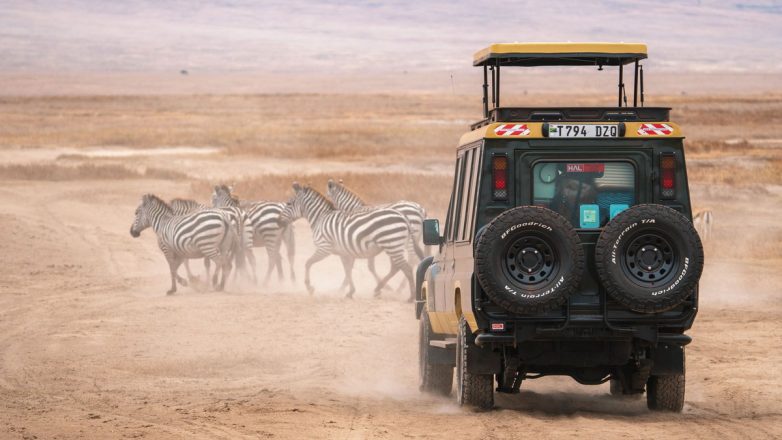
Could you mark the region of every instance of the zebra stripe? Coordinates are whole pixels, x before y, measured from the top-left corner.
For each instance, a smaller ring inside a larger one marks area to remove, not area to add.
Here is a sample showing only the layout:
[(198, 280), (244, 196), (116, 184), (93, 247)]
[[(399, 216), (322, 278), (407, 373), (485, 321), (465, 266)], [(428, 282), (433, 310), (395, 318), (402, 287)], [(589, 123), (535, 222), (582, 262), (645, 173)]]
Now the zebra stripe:
[(246, 219), (250, 226), (250, 242), (253, 247), (265, 247), (269, 261), (265, 281), (268, 282), (272, 272), (276, 266), (279, 280), (283, 278), (282, 257), (280, 252), (282, 243), (286, 244), (291, 279), (295, 281), (295, 273), (293, 264), (295, 253), (295, 245), (294, 230), (292, 225), (285, 227), (280, 224), (279, 218), (285, 203), (273, 202), (256, 202), (248, 201), (242, 202), (232, 194), (232, 188), (225, 185), (219, 185), (214, 188), (212, 199), (214, 207), (219, 206), (237, 208), (242, 210)]
[[(425, 209), (415, 202), (403, 201), (382, 205), (374, 206), (370, 206), (359, 196), (343, 185), (342, 181), (336, 182), (332, 179), (329, 179), (327, 187), (327, 195), (334, 202), (337, 209), (349, 211), (383, 208), (390, 208), (396, 210), (406, 217), (410, 225), (411, 236), (408, 245), (408, 260), (413, 261), (423, 259), (426, 254), (423, 245), (423, 221), (426, 217)], [(368, 258), (368, 268), (377, 281), (380, 278), (375, 269), (374, 257)], [(399, 286), (402, 288), (404, 284)]]
[(409, 201), (400, 201), (392, 203), (372, 206), (367, 205), (362, 198), (346, 187), (341, 181), (337, 182), (330, 178), (327, 185), (327, 195), (334, 203), (337, 209), (347, 211), (351, 211), (365, 209), (388, 208), (393, 209), (403, 214), (410, 224), (412, 245), (415, 252), (419, 259), (424, 258), (425, 254), (422, 246), (423, 242), (422, 240), (423, 222), (426, 217), (426, 212), (424, 208), (417, 203)]
[(314, 291), (309, 278), (311, 265), (331, 254), (339, 255), (343, 262), (349, 287), (348, 297), (352, 297), (355, 290), (352, 278), (352, 267), (356, 258), (371, 258), (384, 251), (390, 258), (392, 266), (390, 273), (384, 278), (379, 280), (374, 293), (377, 297), (387, 281), (397, 272), (401, 270), (408, 279), (412, 299), (413, 289), (412, 270), (405, 257), (406, 244), (410, 239), (410, 225), (406, 218), (396, 210), (383, 208), (369, 210), (345, 211), (338, 210), (324, 195), (309, 187), (304, 187), (294, 184), (295, 195), (286, 206), (281, 215), (281, 220), (286, 224), (304, 216), (309, 222), (316, 248), (315, 254), (308, 259), (305, 268), (305, 283), (310, 293)]
[(171, 289), (166, 293), (173, 294), (176, 290), (176, 283), (187, 285), (176, 273), (179, 266), (186, 258), (208, 258), (216, 262), (222, 270), (223, 276), (217, 290), (223, 290), (227, 273), (231, 271), (230, 258), (230, 251), (237, 239), (230, 215), (222, 210), (205, 210), (181, 216), (176, 216), (170, 206), (155, 195), (148, 194), (143, 196), (142, 201), (135, 213), (135, 217), (129, 233), (137, 238), (144, 229), (151, 227), (157, 235), (159, 247), (168, 261), (171, 275)]

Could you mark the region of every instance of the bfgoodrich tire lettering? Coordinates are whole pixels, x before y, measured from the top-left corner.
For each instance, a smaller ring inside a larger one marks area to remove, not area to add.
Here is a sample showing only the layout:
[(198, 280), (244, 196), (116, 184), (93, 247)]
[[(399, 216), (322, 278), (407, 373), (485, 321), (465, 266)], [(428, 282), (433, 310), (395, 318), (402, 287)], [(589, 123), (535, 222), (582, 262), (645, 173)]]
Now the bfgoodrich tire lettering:
[(562, 304), (577, 287), (580, 281), (584, 266), (583, 250), (576, 231), (563, 216), (547, 208), (532, 206), (522, 206), (505, 211), (490, 222), (477, 240), (475, 254), (476, 276), (482, 288), (495, 303), (512, 312), (523, 314), (538, 313)]
[(633, 310), (646, 313), (662, 312), (676, 306), (693, 293), (703, 269), (703, 251), (700, 239), (692, 224), (685, 216), (671, 208), (661, 205), (646, 204), (633, 207), (620, 213), (606, 225), (596, 244), (595, 260), (597, 272), (608, 294), (623, 305)]

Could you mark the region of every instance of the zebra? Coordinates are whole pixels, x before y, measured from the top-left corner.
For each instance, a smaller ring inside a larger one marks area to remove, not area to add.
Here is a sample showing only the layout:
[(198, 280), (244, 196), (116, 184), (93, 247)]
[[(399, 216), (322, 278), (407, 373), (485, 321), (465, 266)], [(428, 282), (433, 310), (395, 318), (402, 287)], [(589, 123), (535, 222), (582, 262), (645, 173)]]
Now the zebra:
[(696, 229), (699, 233), (704, 243), (710, 239), (712, 231), (713, 219), (712, 211), (710, 209), (706, 209), (698, 212), (693, 217), (693, 224)]
[(251, 239), (253, 247), (266, 247), (269, 262), (264, 283), (268, 283), (272, 272), (276, 266), (278, 279), (283, 279), (282, 258), (280, 251), (283, 241), (286, 247), (291, 280), (295, 281), (294, 259), (295, 253), (295, 238), (293, 225), (281, 226), (279, 219), (285, 204), (278, 202), (256, 201), (241, 201), (233, 195), (233, 186), (218, 185), (213, 188), (212, 201), (214, 207), (237, 207), (243, 210), (252, 230)]
[[(223, 276), (216, 290), (223, 290), (227, 276), (231, 270), (230, 252), (238, 238), (230, 216), (227, 212), (220, 210), (205, 210), (182, 216), (175, 216), (173, 211), (167, 203), (153, 194), (145, 194), (135, 212), (134, 221), (130, 229), (131, 236), (135, 238), (140, 236), (141, 232), (151, 226), (158, 238), (158, 244), (169, 265), (171, 280), (171, 287), (167, 292), (168, 296), (175, 293), (177, 281), (185, 287), (188, 283), (176, 273), (179, 266), (187, 258), (208, 258), (215, 261)], [(217, 285), (217, 271), (212, 283)]]
[[(234, 260), (236, 263), (237, 271), (233, 272), (235, 277), (239, 270), (246, 273), (245, 258), (252, 268), (253, 281), (257, 283), (257, 279), (255, 279), (255, 259), (251, 247), (251, 235), (252, 231), (249, 223), (244, 220), (242, 214), (236, 210), (232, 209), (227, 209), (228, 214), (231, 216), (232, 221), (237, 227), (237, 235), (241, 237), (241, 240), (237, 241), (233, 250)], [(206, 205), (191, 199), (174, 198), (169, 203), (175, 216), (176, 215), (185, 215), (207, 209), (213, 209)], [(204, 264), (207, 274), (207, 280), (209, 279), (210, 265), (210, 259), (204, 258)], [(184, 260), (184, 265), (189, 279), (194, 279), (189, 267), (188, 260)]]
[(281, 215), (281, 221), (287, 224), (301, 217), (308, 219), (317, 251), (305, 263), (305, 284), (310, 294), (315, 293), (310, 281), (310, 270), (313, 264), (332, 254), (338, 255), (342, 261), (349, 287), (347, 297), (352, 299), (355, 289), (352, 278), (352, 268), (356, 258), (364, 258), (377, 255), (381, 250), (390, 256), (392, 266), (388, 275), (378, 281), (374, 296), (379, 297), (383, 287), (400, 269), (407, 278), (411, 294), (410, 301), (414, 298), (412, 269), (405, 257), (406, 244), (410, 238), (410, 225), (406, 218), (396, 210), (385, 208), (372, 210), (351, 212), (338, 210), (324, 195), (308, 186), (303, 187), (294, 181), (293, 187), (294, 195), (286, 205)]
[[(426, 217), (425, 209), (417, 203), (403, 200), (398, 202), (379, 205), (372, 207), (367, 205), (360, 197), (345, 186), (341, 180), (339, 182), (329, 179), (327, 185), (327, 195), (334, 203), (337, 209), (347, 211), (353, 211), (359, 209), (388, 208), (393, 209), (405, 216), (410, 224), (411, 232), (410, 249), (408, 253), (411, 260), (415, 254), (419, 260), (425, 257), (424, 251), (420, 244), (422, 241), (422, 234), (423, 222)], [(374, 260), (374, 256), (368, 259), (368, 266), (370, 271), (377, 280), (379, 277), (375, 271)]]

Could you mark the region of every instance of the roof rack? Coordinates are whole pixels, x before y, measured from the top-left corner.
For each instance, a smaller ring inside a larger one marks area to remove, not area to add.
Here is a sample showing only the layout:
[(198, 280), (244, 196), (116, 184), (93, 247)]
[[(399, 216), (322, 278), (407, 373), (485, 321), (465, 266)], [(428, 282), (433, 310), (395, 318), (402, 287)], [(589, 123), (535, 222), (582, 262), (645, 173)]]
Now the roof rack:
[[(633, 64), (634, 72), (633, 95), (633, 107), (638, 107), (640, 86), (640, 106), (644, 105), (643, 84), (643, 66), (639, 66), (639, 61), (647, 58), (647, 48), (645, 44), (637, 43), (498, 43), (492, 44), (474, 55), (473, 65), (483, 67), (483, 111), (485, 119), (489, 119), (491, 110), (500, 109), (500, 79), (501, 67), (515, 66), (520, 67), (549, 66), (595, 66), (602, 71), (604, 66), (618, 66), (618, 108), (627, 107), (627, 96), (624, 83), (624, 65)], [(491, 77), (491, 100), (489, 100), (489, 77)]]

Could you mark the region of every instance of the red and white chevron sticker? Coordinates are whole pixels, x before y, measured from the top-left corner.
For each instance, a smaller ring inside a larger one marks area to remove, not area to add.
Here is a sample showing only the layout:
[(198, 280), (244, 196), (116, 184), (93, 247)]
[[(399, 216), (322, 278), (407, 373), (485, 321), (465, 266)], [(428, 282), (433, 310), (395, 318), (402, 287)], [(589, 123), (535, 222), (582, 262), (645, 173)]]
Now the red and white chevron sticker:
[(496, 127), (494, 131), (496, 135), (503, 136), (526, 136), (530, 134), (530, 130), (526, 124), (503, 124)]
[(642, 123), (637, 130), (637, 134), (642, 136), (669, 135), (673, 133), (673, 129), (670, 125), (666, 124), (658, 123)]

